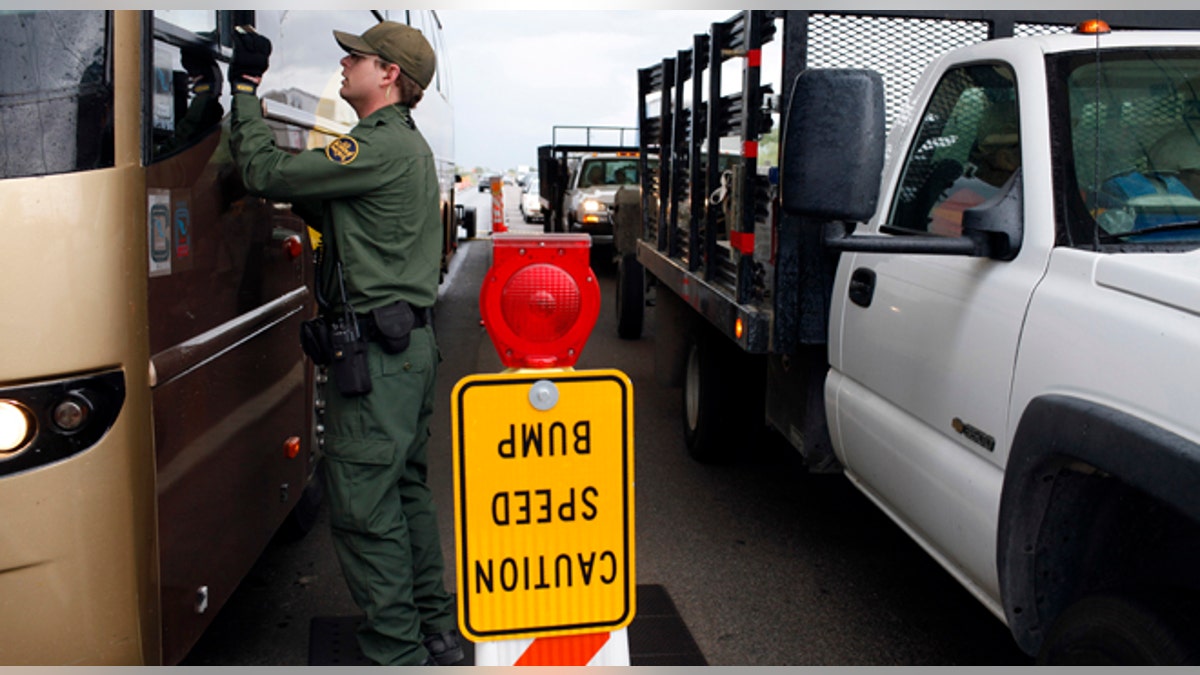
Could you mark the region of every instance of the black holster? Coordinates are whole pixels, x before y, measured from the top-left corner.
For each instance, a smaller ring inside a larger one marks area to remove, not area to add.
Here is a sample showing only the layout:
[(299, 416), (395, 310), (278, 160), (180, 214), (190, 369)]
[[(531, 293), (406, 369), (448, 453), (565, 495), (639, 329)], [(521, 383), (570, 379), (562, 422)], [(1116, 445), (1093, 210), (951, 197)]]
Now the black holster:
[(333, 351), (329, 321), (323, 316), (319, 316), (313, 319), (302, 322), (300, 328), (300, 340), (303, 352), (310, 357), (315, 365), (322, 366), (328, 365), (332, 361)]
[(404, 351), (409, 347), (411, 331), (416, 324), (416, 316), (410, 304), (405, 301), (398, 301), (391, 304), (371, 310), (370, 315), (376, 334), (376, 338), (385, 352), (389, 354), (396, 354)]

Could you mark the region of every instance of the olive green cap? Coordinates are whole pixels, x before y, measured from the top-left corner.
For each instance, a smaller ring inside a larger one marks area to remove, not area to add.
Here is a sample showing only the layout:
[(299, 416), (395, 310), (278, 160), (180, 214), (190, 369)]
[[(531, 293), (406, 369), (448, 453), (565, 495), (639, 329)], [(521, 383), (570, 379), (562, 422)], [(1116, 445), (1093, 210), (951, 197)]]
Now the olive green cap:
[(428, 87), (434, 73), (436, 62), (435, 54), (428, 40), (419, 31), (404, 24), (392, 21), (382, 21), (359, 36), (336, 30), (332, 32), (339, 45), (348, 52), (352, 51), (379, 56), (397, 65), (424, 89)]

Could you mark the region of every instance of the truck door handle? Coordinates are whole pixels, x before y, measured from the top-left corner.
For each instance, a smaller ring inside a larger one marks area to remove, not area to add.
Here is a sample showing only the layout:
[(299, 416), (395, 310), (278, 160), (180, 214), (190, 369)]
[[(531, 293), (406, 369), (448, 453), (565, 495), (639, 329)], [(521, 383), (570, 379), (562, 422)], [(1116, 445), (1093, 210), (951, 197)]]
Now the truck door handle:
[(859, 268), (853, 272), (849, 285), (848, 296), (852, 302), (863, 307), (869, 307), (872, 301), (876, 280), (876, 274), (873, 270), (865, 268)]

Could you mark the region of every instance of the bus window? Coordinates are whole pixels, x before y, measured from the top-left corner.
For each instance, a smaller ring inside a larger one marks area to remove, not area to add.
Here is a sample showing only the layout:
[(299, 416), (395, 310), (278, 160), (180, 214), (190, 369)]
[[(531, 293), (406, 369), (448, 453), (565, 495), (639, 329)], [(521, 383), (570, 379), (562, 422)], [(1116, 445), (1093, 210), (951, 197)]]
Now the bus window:
[(107, 23), (104, 11), (59, 11), (53, 12), (1, 11), (0, 18), (0, 126), (4, 140), (0, 145), (0, 178), (39, 176), (103, 168), (113, 166), (112, 76), (107, 49)]
[(187, 31), (195, 33), (214, 33), (216, 26), (215, 11), (211, 10), (155, 10), (155, 17)]
[[(218, 126), (225, 113), (219, 96), (193, 94), (186, 65), (197, 71), (206, 68), (219, 68), (224, 79), (224, 67), (217, 64), (215, 39), (216, 11), (155, 11), (155, 37), (152, 58), (151, 107), (152, 161), (168, 156), (204, 138), (208, 132)], [(170, 20), (182, 20), (185, 25), (172, 24)], [(192, 32), (191, 27), (205, 29), (201, 32)]]

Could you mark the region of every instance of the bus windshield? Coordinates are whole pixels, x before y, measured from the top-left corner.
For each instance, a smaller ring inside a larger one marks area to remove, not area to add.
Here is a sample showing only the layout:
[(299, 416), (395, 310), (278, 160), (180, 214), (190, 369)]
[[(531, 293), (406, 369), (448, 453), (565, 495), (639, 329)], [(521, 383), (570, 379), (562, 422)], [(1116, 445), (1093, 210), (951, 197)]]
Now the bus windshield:
[(108, 57), (108, 23), (105, 11), (63, 11), (41, 12), (0, 10), (0, 119), (0, 179), (46, 175), (110, 167), (113, 163), (111, 66)]

